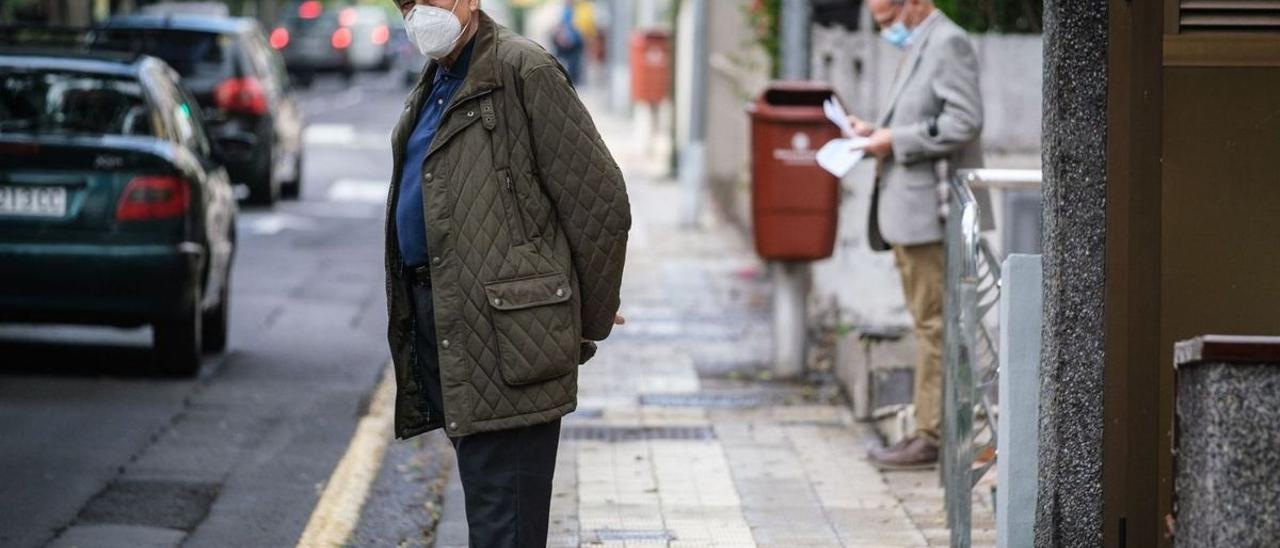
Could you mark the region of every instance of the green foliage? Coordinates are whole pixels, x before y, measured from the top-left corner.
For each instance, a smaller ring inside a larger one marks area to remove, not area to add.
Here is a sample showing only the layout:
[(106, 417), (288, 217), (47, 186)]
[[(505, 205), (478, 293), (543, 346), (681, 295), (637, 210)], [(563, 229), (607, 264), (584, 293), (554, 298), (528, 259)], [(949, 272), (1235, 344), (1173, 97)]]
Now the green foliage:
[(771, 76), (776, 79), (780, 73), (780, 55), (781, 45), (779, 24), (782, 7), (782, 0), (752, 0), (744, 6), (745, 17), (751, 26), (756, 43), (765, 51), (770, 63)]
[(1041, 33), (1042, 24), (1043, 0), (935, 0), (935, 5), (959, 25), (972, 32), (983, 33)]

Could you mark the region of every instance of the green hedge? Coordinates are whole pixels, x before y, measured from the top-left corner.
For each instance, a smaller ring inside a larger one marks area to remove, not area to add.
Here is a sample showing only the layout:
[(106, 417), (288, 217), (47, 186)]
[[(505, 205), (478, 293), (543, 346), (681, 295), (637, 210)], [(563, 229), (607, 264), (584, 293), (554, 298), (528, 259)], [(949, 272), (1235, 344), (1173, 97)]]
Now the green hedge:
[(977, 33), (1040, 33), (1043, 10), (1043, 0), (935, 0), (935, 4), (952, 19), (965, 29)]

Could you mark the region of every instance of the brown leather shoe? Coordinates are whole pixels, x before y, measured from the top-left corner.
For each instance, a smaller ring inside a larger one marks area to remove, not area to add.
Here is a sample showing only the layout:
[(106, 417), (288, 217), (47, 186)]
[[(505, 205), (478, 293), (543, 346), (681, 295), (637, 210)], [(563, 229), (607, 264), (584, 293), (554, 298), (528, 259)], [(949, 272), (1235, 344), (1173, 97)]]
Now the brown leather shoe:
[(936, 466), (938, 459), (938, 448), (937, 444), (922, 436), (914, 436), (892, 446), (881, 449), (873, 449), (868, 455), (873, 465), (882, 470), (914, 470), (927, 469)]

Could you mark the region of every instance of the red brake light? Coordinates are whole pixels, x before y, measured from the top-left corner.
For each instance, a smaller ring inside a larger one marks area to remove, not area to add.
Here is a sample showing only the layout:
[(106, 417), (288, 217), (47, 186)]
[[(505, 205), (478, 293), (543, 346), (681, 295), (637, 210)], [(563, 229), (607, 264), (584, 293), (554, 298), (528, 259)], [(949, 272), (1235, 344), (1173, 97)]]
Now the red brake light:
[(347, 8), (340, 11), (338, 19), (340, 26), (348, 27), (353, 25), (357, 22), (358, 16), (356, 9), (352, 8)]
[(290, 38), (288, 30), (283, 27), (276, 27), (271, 33), (269, 39), (270, 45), (275, 49), (283, 49), (288, 45)]
[(176, 176), (166, 175), (164, 176), (138, 176), (129, 181), (121, 195), (117, 206), (116, 217), (117, 221), (137, 221), (167, 219), (182, 216), (187, 211), (189, 204), (189, 188), (185, 181)]
[(341, 27), (334, 32), (331, 39), (332, 46), (336, 49), (345, 49), (350, 46), (352, 39), (352, 35), (351, 30), (345, 27)]
[(298, 10), (299, 17), (303, 19), (314, 19), (319, 17), (323, 10), (323, 6), (321, 2), (317, 0), (308, 0), (300, 4)]
[(264, 89), (256, 78), (248, 77), (246, 78), (234, 78), (223, 81), (214, 89), (214, 101), (218, 108), (224, 112), (245, 114), (260, 115), (267, 114), (267, 101)]
[(371, 40), (374, 45), (381, 45), (385, 44), (389, 41), (390, 33), (389, 28), (384, 24), (380, 24), (372, 30)]

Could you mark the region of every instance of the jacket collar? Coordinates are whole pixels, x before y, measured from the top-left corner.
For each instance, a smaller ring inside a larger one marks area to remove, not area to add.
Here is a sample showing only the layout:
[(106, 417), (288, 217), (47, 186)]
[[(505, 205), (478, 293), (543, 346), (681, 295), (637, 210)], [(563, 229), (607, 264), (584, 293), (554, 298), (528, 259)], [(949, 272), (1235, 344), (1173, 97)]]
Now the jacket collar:
[(937, 25), (939, 20), (945, 17), (939, 9), (935, 7), (933, 12), (913, 31), (913, 39), (906, 53), (906, 57), (894, 81), (889, 102), (877, 125), (883, 126), (888, 124), (900, 95), (906, 83), (911, 77), (920, 61), (921, 55), (933, 30)]
[[(481, 92), (493, 90), (501, 87), (496, 68), (497, 56), (496, 51), (498, 39), (498, 25), (482, 10), (478, 10), (479, 24), (477, 32), (473, 38), (471, 47), (473, 48), (467, 73), (462, 85), (456, 93), (456, 97), (465, 98)], [(426, 73), (433, 78), (436, 71), (442, 68), (436, 61), (431, 61)]]

